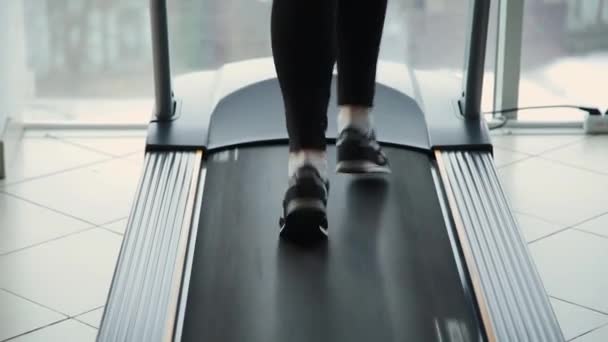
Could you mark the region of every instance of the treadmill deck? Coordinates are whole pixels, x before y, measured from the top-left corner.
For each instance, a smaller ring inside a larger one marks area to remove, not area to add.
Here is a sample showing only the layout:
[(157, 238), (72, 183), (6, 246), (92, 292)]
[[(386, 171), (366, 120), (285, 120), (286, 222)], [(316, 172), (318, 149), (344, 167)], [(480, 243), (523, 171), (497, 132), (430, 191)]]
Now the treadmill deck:
[[(484, 339), (470, 290), (458, 267), (437, 195), (428, 155), (399, 148), (385, 148), (392, 165), (392, 175), (376, 178), (330, 174), (330, 200), (328, 205), (329, 241), (314, 247), (301, 247), (278, 239), (278, 220), (287, 179), (287, 148), (281, 145), (243, 148), (213, 153), (207, 162), (207, 172), (182, 336), (182, 341), (290, 341), (350, 341), (480, 341)], [(335, 148), (329, 146), (330, 170), (335, 166)]]

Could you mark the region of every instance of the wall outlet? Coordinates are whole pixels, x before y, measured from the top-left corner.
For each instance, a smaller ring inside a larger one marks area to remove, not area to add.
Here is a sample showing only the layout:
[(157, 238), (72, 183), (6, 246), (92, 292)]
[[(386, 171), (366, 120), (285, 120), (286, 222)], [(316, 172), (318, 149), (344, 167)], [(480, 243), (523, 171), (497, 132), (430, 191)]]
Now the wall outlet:
[(585, 133), (590, 134), (608, 134), (608, 115), (591, 115), (587, 114), (585, 118), (583, 126)]

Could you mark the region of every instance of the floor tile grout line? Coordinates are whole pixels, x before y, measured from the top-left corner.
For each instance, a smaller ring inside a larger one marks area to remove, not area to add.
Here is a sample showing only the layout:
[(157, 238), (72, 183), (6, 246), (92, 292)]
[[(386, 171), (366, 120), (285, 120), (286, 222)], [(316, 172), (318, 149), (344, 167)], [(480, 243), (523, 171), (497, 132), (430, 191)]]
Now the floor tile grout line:
[(514, 164), (522, 162), (528, 160), (532, 158), (534, 158), (534, 156), (526, 156), (526, 157), (512, 161), (509, 162), (501, 165), (499, 167), (497, 164), (496, 168), (498, 169), (502, 169), (501, 168), (510, 166)]
[(93, 166), (113, 161), (121, 158), (117, 157), (104, 156), (104, 159), (102, 159), (92, 162), (69, 168), (55, 171), (50, 173), (32, 177), (13, 182), (9, 182), (4, 184), (0, 186), (0, 189), (6, 190), (10, 187), (28, 182), (41, 179), (46, 178), (60, 174), (78, 170), (87, 168)]
[(583, 220), (579, 222), (572, 225), (570, 226), (573, 228), (575, 228), (583, 224), (594, 220), (606, 215), (608, 215), (608, 211), (607, 211), (600, 213), (589, 218)]
[[(96, 330), (98, 330), (98, 328), (86, 322), (80, 320), (76, 318), (78, 316), (74, 316), (72, 317), (67, 317), (62, 319), (28, 331), (24, 332), (1, 341), (0, 342), (8, 342), (10, 341), (27, 335), (50, 327), (58, 324), (72, 320), (77, 321), (77, 322), (87, 326)], [(93, 311), (99, 309), (99, 308), (95, 309), (90, 311)], [(82, 315), (85, 313), (81, 314)]]
[(567, 342), (574, 341), (579, 338), (586, 335), (591, 333), (595, 331), (603, 328), (607, 326), (608, 326), (608, 322), (597, 327), (583, 333), (576, 336), (569, 340)]
[[(517, 150), (511, 147), (507, 147), (504, 145), (498, 145), (493, 143), (493, 145), (499, 148), (508, 150), (512, 152), (516, 152), (529, 155), (530, 156), (539, 156), (548, 152), (551, 152), (580, 142), (590, 137), (586, 135), (582, 135), (581, 137), (574, 140), (570, 142), (558, 145), (542, 151), (533, 153)], [(539, 136), (537, 135), (524, 135), (512, 134), (510, 135), (498, 135), (501, 136), (511, 136), (515, 137), (520, 136)]]
[(145, 152), (143, 151), (137, 151), (130, 154), (122, 156), (111, 156), (103, 155), (104, 159), (99, 160), (73, 167), (55, 171), (50, 173), (36, 176), (28, 178), (13, 182), (8, 182), (0, 185), (0, 189), (5, 191), (9, 188), (13, 186), (22, 184), (28, 182), (41, 179), (46, 178), (60, 174), (87, 168), (97, 165), (107, 163), (118, 160), (121, 160), (129, 163), (130, 164), (139, 164), (132, 161), (127, 161), (126, 159), (137, 153)]
[[(139, 166), (143, 166), (146, 151), (144, 150), (140, 151), (138, 151), (118, 158), (121, 159), (134, 164)], [(131, 158), (137, 154), (140, 154), (141, 152), (141, 159), (143, 160), (139, 161), (132, 160), (129, 158)]]
[(104, 226), (113, 224), (123, 220), (127, 220), (129, 217), (130, 216), (125, 216), (118, 219), (114, 219), (110, 221), (105, 222), (101, 224), (98, 225), (100, 226)]
[(532, 240), (528, 242), (528, 245), (530, 245), (534, 243), (536, 243), (545, 239), (564, 232), (573, 229), (573, 226), (570, 226), (566, 227), (550, 233), (544, 236)]
[(53, 139), (64, 144), (79, 148), (87, 151), (105, 155), (111, 157), (115, 157), (115, 155), (99, 150), (89, 147), (90, 146), (81, 145), (77, 143), (70, 141), (65, 138), (61, 137), (54, 136), (50, 139)]
[(500, 145), (493, 144), (493, 149), (496, 150), (503, 150), (507, 152), (522, 154), (526, 156), (533, 156), (535, 155), (528, 152), (521, 152), (523, 151), (516, 150), (510, 147), (507, 147)]
[(575, 230), (579, 232), (584, 233), (598, 237), (605, 239), (608, 239), (608, 236), (607, 236), (593, 232), (587, 231), (576, 227), (572, 229)]
[(3, 286), (0, 290), (22, 299), (26, 301), (46, 309), (63, 316), (68, 319), (70, 318), (70, 315), (57, 310), (52, 308), (48, 306), (37, 302), (24, 296), (7, 289)]
[[(48, 139), (62, 143), (68, 145), (92, 152), (100, 154), (108, 158), (118, 158), (122, 156), (117, 156), (98, 150), (85, 146), (77, 144), (60, 137), (51, 135), (47, 135), (36, 139)], [(33, 177), (22, 180), (17, 182), (4, 184), (7, 186), (10, 186), (16, 184), (18, 184), (22, 182), (36, 179), (52, 175), (59, 173), (76, 169), (81, 167), (76, 167), (74, 168), (70, 168), (51, 173)], [(22, 139), (35, 139), (31, 138), (25, 137)], [(91, 163), (97, 163), (96, 161)]]
[(608, 214), (608, 211), (607, 211), (583, 220), (573, 224), (571, 224), (561, 229), (551, 233), (545, 236), (529, 241), (528, 244), (531, 244), (563, 232), (569, 230), (575, 230), (579, 232), (590, 233), (588, 234), (594, 235), (598, 235), (593, 233), (577, 229), (577, 227), (587, 222), (594, 220), (607, 214)]
[[(545, 234), (547, 235), (543, 235), (532, 239), (526, 242), (527, 245), (530, 245), (544, 239), (545, 238), (549, 237), (552, 234), (550, 233)], [(561, 232), (568, 230), (570, 228), (564, 228)]]
[[(85, 145), (69, 140), (70, 139), (80, 139), (78, 138), (73, 138), (57, 137), (54, 139), (56, 139), (68, 145), (80, 148), (88, 151), (106, 155), (112, 157), (119, 157), (119, 156), (112, 153), (107, 152)], [(82, 139), (87, 139), (85, 138), (79, 138)], [(103, 138), (98, 138), (101, 139), (105, 139)]]
[(54, 212), (70, 218), (74, 219), (92, 226), (93, 225), (98, 226), (99, 224), (84, 219), (67, 213), (47, 206), (42, 204), (23, 197), (19, 195), (12, 193), (4, 191), (0, 191), (0, 193), (10, 196), (17, 199), (25, 201), (29, 203), (37, 206)]
[(506, 147), (502, 145), (500, 145), (492, 144), (494, 148), (501, 149), (510, 152), (518, 153), (523, 154), (527, 156), (532, 157), (536, 155), (528, 152), (523, 152), (519, 150), (516, 150), (510, 147)]
[(100, 228), (109, 232), (115, 234), (119, 236), (124, 237), (124, 233), (121, 233), (113, 230), (109, 228), (102, 226), (97, 227)]
[(101, 228), (109, 232), (114, 233), (121, 236), (125, 235), (105, 227), (105, 225), (112, 224), (128, 218), (129, 217), (122, 217), (118, 219), (114, 219), (101, 224), (98, 224), (91, 222), (85, 220), (54, 209), (29, 200), (13, 194), (4, 192), (5, 191), (0, 190), (0, 194), (2, 194), (21, 200), (25, 201), (31, 204), (67, 217), (80, 221), (80, 222), (88, 224), (87, 228), (82, 228), (75, 231), (33, 244), (29, 245), (13, 250), (4, 253), (0, 253), (0, 257), (8, 255), (28, 249), (39, 246), (43, 244), (64, 238), (73, 235), (85, 232), (97, 228)]
[(504, 164), (496, 167), (499, 169), (509, 167), (515, 164), (536, 159), (554, 163), (558, 165), (592, 173), (598, 175), (604, 176), (608, 176), (608, 172), (602, 172), (597, 170), (591, 169), (574, 164), (554, 159), (543, 155), (542, 153), (538, 155), (531, 155), (523, 159), (518, 160)]
[(80, 320), (78, 317), (90, 313), (94, 311), (105, 307), (105, 305), (98, 306), (89, 310), (73, 315), (66, 314), (50, 307), (37, 302), (30, 299), (14, 292), (1, 287), (0, 290), (31, 303), (61, 315), (61, 316), (65, 316), (62, 319), (52, 323), (29, 331), (9, 338), (9, 339), (1, 341), (0, 342), (9, 341), (18, 337), (23, 336), (28, 334), (48, 327), (56, 324), (70, 320), (75, 320), (92, 328), (97, 329), (98, 328), (86, 322)]
[(95, 230), (93, 229), (103, 228), (100, 226), (92, 226), (78, 231), (72, 232), (47, 240), (34, 244), (22, 247), (5, 253), (1, 253), (0, 256), (1, 257), (7, 256), (16, 253), (31, 249), (48, 243), (66, 238), (71, 236), (76, 235), (90, 231)]
[(73, 319), (74, 320), (89, 327), (94, 328), (92, 329), (98, 330), (99, 328), (89, 323), (83, 321), (75, 317), (71, 319)]
[(0, 342), (8, 342), (15, 339), (43, 329), (49, 328), (49, 327), (62, 323), (70, 320), (70, 318), (66, 318), (61, 320), (45, 325), (31, 330), (17, 335), (1, 341)]
[[(608, 312), (606, 312), (596, 309), (568, 300), (552, 295), (549, 295), (549, 297), (556, 300), (585, 309), (592, 311), (598, 314), (600, 314), (604, 316), (608, 319)], [(608, 324), (608, 322), (605, 323)]]
[(85, 312), (80, 313), (76, 315), (69, 317), (79, 322), (97, 330), (99, 329), (99, 328), (95, 326), (80, 319), (78, 318), (82, 316), (90, 313), (97, 310), (102, 309), (106, 306), (104, 305), (103, 305), (92, 309)]
[(128, 153), (120, 156), (120, 158), (128, 158), (133, 156), (137, 154), (145, 154), (146, 150), (145, 147), (140, 150), (135, 151), (131, 152)]
[(553, 162), (560, 165), (580, 170), (585, 171), (599, 175), (606, 176), (608, 176), (608, 172), (603, 172), (592, 169), (587, 168), (579, 165), (573, 164), (559, 160), (554, 159), (544, 156), (537, 156), (539, 159), (550, 162)]
[(520, 214), (526, 216), (542, 221), (546, 223), (562, 227), (563, 228), (569, 227), (569, 225), (551, 220), (526, 211), (523, 211), (519, 209), (513, 209), (512, 211), (516, 214)]
[[(109, 156), (119, 158), (128, 156), (134, 153), (140, 152), (139, 150), (117, 155), (117, 154), (107, 152), (103, 151), (84, 145), (68, 140), (66, 139), (74, 139), (72, 138), (55, 138), (66, 144), (84, 149), (93, 152), (95, 152)], [(97, 138), (100, 139), (112, 139), (110, 138)], [(86, 138), (80, 138), (83, 139), (88, 139)]]
[(585, 134), (579, 138), (570, 142), (558, 145), (543, 151), (539, 152), (538, 155), (547, 154), (545, 153), (553, 152), (560, 149), (565, 148), (570, 146), (581, 142), (589, 138), (589, 136)]
[(100, 305), (102, 306), (98, 306), (86, 311), (79, 313), (75, 315), (71, 316), (71, 318), (75, 318), (92, 312), (105, 307), (105, 305)]

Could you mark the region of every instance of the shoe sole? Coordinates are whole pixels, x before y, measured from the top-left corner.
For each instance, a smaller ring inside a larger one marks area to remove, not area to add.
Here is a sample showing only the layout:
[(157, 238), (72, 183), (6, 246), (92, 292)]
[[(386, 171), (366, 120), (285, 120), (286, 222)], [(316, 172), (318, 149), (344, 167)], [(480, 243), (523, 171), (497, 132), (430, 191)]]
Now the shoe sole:
[(336, 168), (336, 172), (340, 173), (355, 174), (389, 174), (392, 172), (388, 166), (383, 166), (367, 161), (362, 161), (344, 161), (338, 162)]
[(287, 215), (280, 230), (280, 237), (295, 242), (308, 243), (325, 240), (328, 236), (326, 225), (327, 225), (327, 219), (325, 207), (321, 201), (315, 200), (294, 200), (289, 203), (287, 210)]

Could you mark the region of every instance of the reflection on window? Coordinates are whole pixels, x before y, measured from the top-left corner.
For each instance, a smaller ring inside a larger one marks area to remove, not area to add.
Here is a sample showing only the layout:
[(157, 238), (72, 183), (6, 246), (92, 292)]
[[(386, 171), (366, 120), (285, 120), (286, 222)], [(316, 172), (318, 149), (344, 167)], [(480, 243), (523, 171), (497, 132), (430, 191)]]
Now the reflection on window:
[(149, 94), (151, 86), (140, 86), (149, 78), (144, 76), (150, 72), (151, 54), (149, 34), (148, 6), (146, 1), (134, 0), (127, 1), (87, 0), (26, 0), (27, 42), (30, 66), (35, 69), (37, 82), (37, 95), (42, 96), (66, 96), (77, 97), (100, 96), (139, 96)]
[[(148, 1), (140, 0), (24, 0), (29, 67), (34, 71), (36, 80), (36, 98), (29, 109), (28, 118), (40, 120), (73, 120), (118, 122), (133, 121), (145, 123), (150, 115), (152, 92), (152, 64)], [(270, 16), (272, 0), (168, 0), (172, 68), (175, 75), (196, 70), (217, 68), (226, 63), (247, 59), (271, 56), (270, 39)], [(462, 68), (469, 7), (469, 0), (391, 0), (389, 5), (380, 59), (407, 63), (415, 68), (441, 69), (460, 73)]]
[[(27, 63), (35, 78), (35, 97), (28, 109), (25, 119), (46, 120), (73, 120), (146, 123), (150, 115), (153, 86), (148, 0), (17, 0), (23, 3), (26, 31)], [(598, 86), (608, 75), (608, 0), (527, 0), (525, 5), (520, 92), (520, 106), (569, 103), (597, 106), (605, 106), (604, 87)], [(169, 18), (172, 67), (175, 75), (196, 70), (217, 68), (225, 63), (271, 55), (269, 28), (271, 0), (167, 0), (169, 7)], [(470, 0), (391, 0), (389, 4), (380, 59), (406, 63), (414, 68), (441, 70), (452, 73), (462, 73)], [(493, 1), (486, 66), (488, 71), (484, 89), (483, 106), (486, 110), (491, 108), (496, 29), (496, 1)], [(569, 110), (519, 112), (522, 119), (564, 120), (580, 119), (580, 113)]]
[[(251, 0), (169, 0), (170, 10), (170, 25), (173, 66), (178, 72), (214, 68), (226, 63), (247, 59), (270, 56), (270, 23), (271, 1)], [(439, 68), (461, 70), (463, 65), (465, 37), (468, 22), (469, 0), (391, 0), (389, 4), (384, 32), (384, 39), (381, 50), (381, 59), (407, 63), (420, 68)], [(494, 34), (489, 34), (491, 42)]]
[[(136, 0), (23, 0), (25, 10), (28, 57), (28, 64), (35, 76), (35, 98), (26, 117), (39, 120), (131, 121), (146, 122), (150, 112), (152, 91), (151, 43), (149, 24), (148, 1)], [(262, 0), (168, 0), (172, 67), (175, 75), (195, 70), (216, 68), (226, 63), (271, 55), (269, 30), (272, 1)], [(381, 55), (381, 59), (406, 63), (415, 68), (438, 69), (460, 72), (463, 64), (465, 37), (468, 19), (468, 0), (390, 0)]]
[[(529, 0), (525, 2), (522, 56), (522, 75), (520, 85), (520, 105), (573, 104), (596, 106), (606, 106), (605, 88), (597, 86), (608, 77), (608, 0)], [(575, 110), (554, 110), (525, 111), (519, 112), (519, 120), (537, 120), (560, 121), (581, 120), (583, 114)]]

